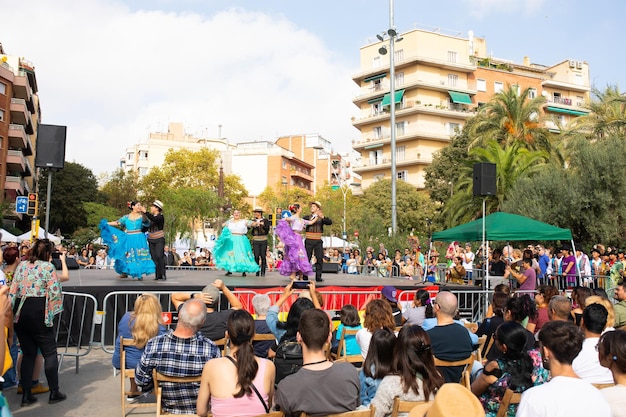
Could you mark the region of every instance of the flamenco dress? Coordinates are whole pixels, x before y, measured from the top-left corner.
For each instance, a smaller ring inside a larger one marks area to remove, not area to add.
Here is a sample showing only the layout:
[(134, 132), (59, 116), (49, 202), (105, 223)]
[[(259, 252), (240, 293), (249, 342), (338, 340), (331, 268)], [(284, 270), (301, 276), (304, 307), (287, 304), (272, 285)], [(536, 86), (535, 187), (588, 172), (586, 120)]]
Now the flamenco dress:
[(116, 272), (120, 274), (125, 274), (135, 279), (142, 279), (142, 275), (155, 274), (155, 265), (150, 255), (148, 244), (145, 234), (141, 231), (142, 227), (142, 217), (132, 220), (126, 215), (118, 220), (120, 226), (124, 226), (126, 232), (109, 225), (106, 219), (101, 220), (99, 226), (104, 243), (108, 246), (108, 255), (115, 260), (114, 267)]
[(260, 270), (259, 265), (255, 262), (250, 242), (247, 235), (247, 224), (246, 220), (232, 221), (231, 219), (223, 230), (214, 247), (213, 253), (216, 267), (229, 272), (244, 273), (255, 273)]
[(297, 217), (291, 217), (289, 221), (281, 218), (276, 227), (276, 233), (285, 246), (284, 252), (283, 261), (279, 268), (279, 273), (284, 276), (289, 276), (295, 272), (301, 272), (304, 276), (313, 273), (311, 262), (309, 262), (302, 238), (297, 232), (302, 231), (304, 227), (304, 221)]

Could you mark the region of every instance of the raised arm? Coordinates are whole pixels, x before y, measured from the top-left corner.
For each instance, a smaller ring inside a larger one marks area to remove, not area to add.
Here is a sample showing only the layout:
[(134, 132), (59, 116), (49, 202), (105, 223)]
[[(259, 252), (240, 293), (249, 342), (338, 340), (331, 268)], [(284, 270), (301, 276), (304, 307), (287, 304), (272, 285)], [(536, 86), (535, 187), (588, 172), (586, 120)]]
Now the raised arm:
[(231, 292), (229, 288), (224, 284), (222, 280), (218, 279), (211, 284), (220, 290), (224, 294), (228, 301), (231, 309), (238, 310), (244, 308), (241, 302), (237, 296)]

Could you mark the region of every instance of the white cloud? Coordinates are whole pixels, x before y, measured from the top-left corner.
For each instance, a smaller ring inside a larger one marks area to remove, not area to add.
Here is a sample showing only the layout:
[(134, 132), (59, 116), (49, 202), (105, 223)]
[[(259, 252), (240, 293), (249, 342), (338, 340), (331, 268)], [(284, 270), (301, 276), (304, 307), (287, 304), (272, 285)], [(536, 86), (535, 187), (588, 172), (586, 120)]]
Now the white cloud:
[(35, 64), (44, 123), (68, 125), (67, 159), (81, 163), (98, 173), (115, 169), (128, 146), (146, 139), (149, 131), (164, 129), (169, 121), (181, 121), (192, 131), (206, 130), (211, 138), (217, 136), (217, 125), (223, 125), (222, 134), (235, 142), (259, 139), (272, 140), (280, 134), (319, 133), (332, 141), (336, 149), (347, 150), (358, 133), (350, 124), (350, 118), (357, 110), (350, 102), (356, 88), (350, 79), (353, 68), (344, 67), (316, 36), (297, 27), (283, 17), (232, 9), (208, 16), (191, 13), (170, 13), (155, 11), (132, 11), (123, 5), (104, 0), (60, 1), (31, 0), (3, 7), (3, 24), (0, 30), (0, 38), (7, 53), (24, 56)]
[(546, 0), (464, 0), (469, 10), (472, 17), (482, 19), (491, 15), (508, 14), (512, 16), (520, 13), (526, 16), (531, 15), (538, 11), (546, 2)]

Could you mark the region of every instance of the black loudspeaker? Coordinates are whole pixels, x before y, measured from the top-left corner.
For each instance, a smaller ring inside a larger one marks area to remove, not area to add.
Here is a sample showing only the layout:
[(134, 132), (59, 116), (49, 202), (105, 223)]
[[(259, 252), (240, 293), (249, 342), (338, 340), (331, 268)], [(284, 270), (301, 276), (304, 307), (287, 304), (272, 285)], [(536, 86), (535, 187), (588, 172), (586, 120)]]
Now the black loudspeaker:
[(40, 124), (37, 132), (36, 153), (35, 163), (36, 167), (60, 169), (64, 169), (64, 165), (66, 142), (66, 137), (67, 127), (65, 126)]
[[(67, 258), (66, 256), (66, 264), (68, 268), (68, 270), (76, 270), (80, 268), (79, 264), (77, 262), (74, 258)], [(53, 257), (52, 262), (53, 264), (58, 271), (61, 271), (62, 267), (62, 265), (60, 259), (54, 259)]]
[(487, 196), (496, 194), (496, 164), (490, 163), (475, 163), (473, 167), (473, 196)]

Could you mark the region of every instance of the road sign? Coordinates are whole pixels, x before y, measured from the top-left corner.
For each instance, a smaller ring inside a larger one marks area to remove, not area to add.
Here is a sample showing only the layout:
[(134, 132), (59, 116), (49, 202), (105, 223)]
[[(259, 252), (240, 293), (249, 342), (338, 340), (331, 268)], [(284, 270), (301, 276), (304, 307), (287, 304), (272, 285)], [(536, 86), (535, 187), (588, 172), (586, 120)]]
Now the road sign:
[(17, 197), (16, 198), (16, 213), (22, 214), (26, 214), (27, 213), (28, 203), (28, 197), (26, 196), (19, 196)]

